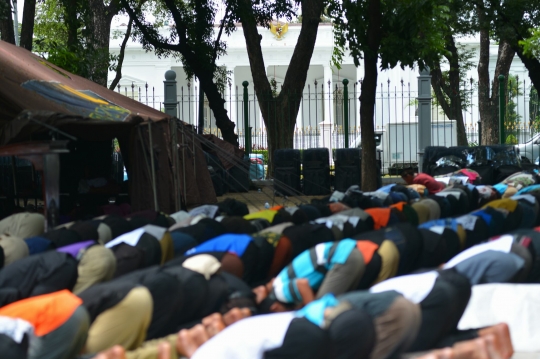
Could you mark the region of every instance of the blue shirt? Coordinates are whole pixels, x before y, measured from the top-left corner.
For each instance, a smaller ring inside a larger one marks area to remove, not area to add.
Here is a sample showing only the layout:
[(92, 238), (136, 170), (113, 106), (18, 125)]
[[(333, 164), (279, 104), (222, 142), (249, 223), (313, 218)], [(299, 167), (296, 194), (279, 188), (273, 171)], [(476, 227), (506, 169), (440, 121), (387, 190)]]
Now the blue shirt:
[(440, 226), (451, 229), (452, 230), (457, 233), (459, 223), (454, 219), (450, 218), (445, 218), (447, 219), (441, 219), (429, 221), (422, 224), (418, 226), (418, 228), (427, 229), (429, 230), (432, 227), (436, 226)]
[(331, 308), (337, 306), (339, 302), (334, 296), (333, 294), (328, 293), (319, 299), (310, 303), (296, 313), (296, 316), (305, 318), (314, 324), (322, 327), (324, 323), (324, 313), (327, 308)]
[(302, 301), (295, 279), (307, 279), (312, 290), (316, 291), (320, 288), (327, 271), (331, 270), (335, 264), (344, 264), (356, 246), (357, 240), (345, 239), (338, 242), (328, 242), (319, 244), (312, 248), (303, 252), (294, 259), (291, 264), (282, 270), (276, 278), (273, 284), (273, 289), (277, 299), (284, 303), (296, 303)]
[(243, 234), (225, 234), (205, 242), (189, 250), (184, 254), (189, 255), (201, 253), (216, 252), (230, 252), (235, 254), (239, 257), (243, 255), (247, 247), (253, 240), (251, 236)]

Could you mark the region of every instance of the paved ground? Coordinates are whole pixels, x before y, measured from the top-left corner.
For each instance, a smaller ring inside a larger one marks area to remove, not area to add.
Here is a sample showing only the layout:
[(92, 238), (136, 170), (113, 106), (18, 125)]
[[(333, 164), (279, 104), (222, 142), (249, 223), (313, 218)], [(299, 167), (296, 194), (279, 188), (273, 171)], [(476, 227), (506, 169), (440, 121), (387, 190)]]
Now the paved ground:
[(217, 198), (219, 202), (227, 198), (232, 198), (247, 204), (251, 214), (252, 213), (264, 209), (267, 202), (271, 207), (277, 205), (284, 205), (291, 206), (310, 203), (311, 199), (326, 197), (324, 196), (292, 196), (282, 197), (274, 196), (272, 185), (262, 182), (256, 185), (260, 188), (260, 191), (254, 190), (244, 193), (229, 193), (223, 196)]

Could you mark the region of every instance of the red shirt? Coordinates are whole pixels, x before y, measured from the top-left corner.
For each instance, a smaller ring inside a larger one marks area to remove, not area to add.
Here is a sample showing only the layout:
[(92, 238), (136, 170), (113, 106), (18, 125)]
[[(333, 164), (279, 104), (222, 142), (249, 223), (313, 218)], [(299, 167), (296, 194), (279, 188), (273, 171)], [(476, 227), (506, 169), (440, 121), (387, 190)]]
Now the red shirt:
[(424, 185), (427, 189), (429, 193), (430, 194), (434, 194), (440, 192), (443, 188), (444, 190), (444, 186), (443, 184), (436, 181), (433, 177), (429, 175), (424, 173), (420, 173), (414, 178), (413, 183), (413, 184), (417, 184)]

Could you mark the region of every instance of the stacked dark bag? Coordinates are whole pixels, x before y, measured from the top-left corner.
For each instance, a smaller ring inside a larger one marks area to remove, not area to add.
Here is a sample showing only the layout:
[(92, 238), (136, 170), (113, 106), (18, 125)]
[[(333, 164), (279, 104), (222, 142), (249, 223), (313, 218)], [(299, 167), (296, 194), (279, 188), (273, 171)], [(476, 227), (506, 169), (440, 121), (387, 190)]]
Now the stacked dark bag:
[(303, 193), (306, 195), (326, 195), (330, 193), (330, 183), (329, 152), (327, 148), (316, 148), (312, 149), (307, 149), (303, 151), (303, 174), (304, 178)]
[[(275, 150), (274, 155), (274, 191), (280, 195), (297, 195), (301, 193), (311, 196), (316, 195), (326, 195), (330, 193), (332, 184), (335, 190), (344, 191), (354, 185), (361, 186), (361, 148), (336, 149), (334, 159), (335, 171), (332, 179), (330, 168), (330, 155), (327, 148), (316, 148), (301, 151), (292, 149)], [(382, 186), (381, 170), (379, 161), (377, 167), (377, 177), (379, 186)]]
[(361, 151), (357, 148), (350, 148), (348, 149), (336, 149), (335, 174), (335, 189), (339, 191), (344, 191), (353, 185), (357, 185), (361, 186)]
[(296, 195), (300, 192), (301, 158), (300, 150), (292, 149), (283, 149), (274, 151), (274, 189), (278, 194), (285, 195)]
[(423, 168), (424, 172), (432, 176), (436, 176), (448, 174), (463, 169), (467, 168), (478, 172), (481, 178), (476, 185), (493, 185), (502, 181), (509, 176), (520, 171), (539, 171), (540, 167), (536, 165), (522, 161), (517, 150), (514, 146), (504, 145), (491, 145), (474, 147), (458, 146), (452, 147), (432, 146), (426, 147), (424, 154)]

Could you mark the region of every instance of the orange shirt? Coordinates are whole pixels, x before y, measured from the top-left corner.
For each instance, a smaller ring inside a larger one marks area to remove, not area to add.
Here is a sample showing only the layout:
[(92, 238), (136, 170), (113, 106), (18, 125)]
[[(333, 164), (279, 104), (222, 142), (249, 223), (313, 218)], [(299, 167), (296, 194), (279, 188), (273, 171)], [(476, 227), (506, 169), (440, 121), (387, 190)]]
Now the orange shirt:
[(400, 202), (393, 204), (388, 207), (393, 208), (395, 208), (401, 212), (403, 212), (404, 205), (407, 203), (404, 202)]
[(369, 208), (371, 209), (366, 209), (365, 212), (369, 214), (372, 218), (374, 222), (374, 229), (377, 230), (383, 228), (387, 226), (390, 218), (390, 214), (391, 210), (390, 208)]
[(368, 240), (358, 240), (357, 243), (357, 248), (361, 253), (363, 257), (365, 265), (369, 264), (374, 254), (378, 249), (379, 245), (375, 243)]
[(29, 298), (21, 300), (0, 308), (0, 316), (23, 319), (30, 323), (34, 326), (34, 331), (37, 336), (43, 336), (55, 330), (67, 321), (78, 307), (82, 304), (82, 300), (68, 290), (61, 291)]

